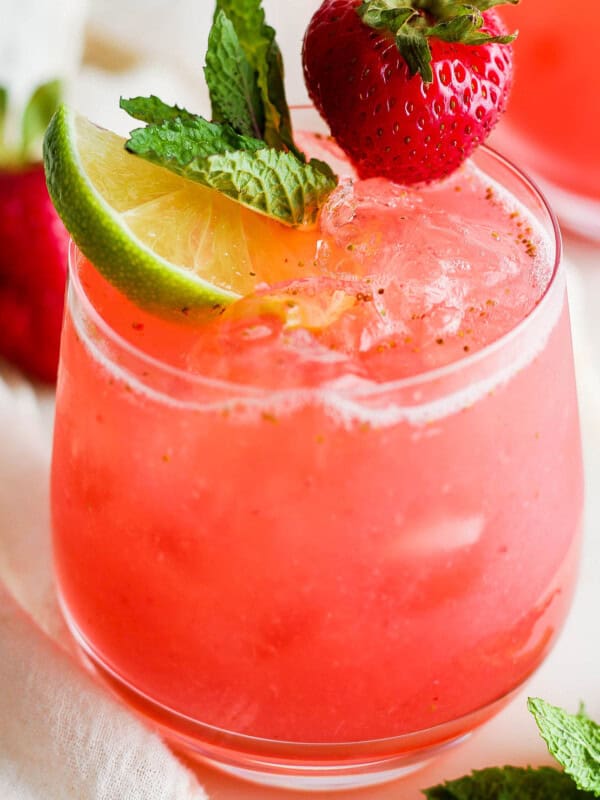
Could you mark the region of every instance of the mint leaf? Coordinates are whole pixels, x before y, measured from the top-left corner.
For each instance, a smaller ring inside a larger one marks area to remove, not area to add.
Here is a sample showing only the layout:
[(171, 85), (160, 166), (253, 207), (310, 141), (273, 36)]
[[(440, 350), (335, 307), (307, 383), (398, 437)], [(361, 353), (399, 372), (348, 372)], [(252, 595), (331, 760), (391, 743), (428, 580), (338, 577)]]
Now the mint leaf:
[(264, 125), (263, 138), (269, 146), (279, 149), (288, 149), (302, 159), (303, 155), (294, 145), (290, 115), (285, 95), (283, 63), (281, 53), (276, 41), (274, 29), (266, 24), (264, 11), (261, 6), (261, 0), (217, 0), (216, 18), (221, 10), (232, 23), (248, 62), (256, 73), (256, 82), (261, 96), (264, 112)]
[(230, 126), (211, 123), (201, 117), (168, 119), (161, 124), (148, 126), (132, 131), (125, 148), (129, 151), (170, 168), (171, 162), (184, 166), (197, 158), (203, 158), (216, 154), (223, 154), (239, 150), (256, 151), (264, 148), (265, 144), (260, 140), (239, 135)]
[(541, 734), (547, 745), (550, 752), (564, 768), (566, 773), (571, 776), (578, 787), (600, 797), (600, 726), (588, 717), (582, 709), (575, 715), (569, 714), (561, 708), (553, 706), (538, 698), (528, 698), (528, 708), (533, 715)]
[(120, 108), (126, 111), (129, 115), (138, 120), (151, 124), (160, 124), (165, 121), (178, 119), (187, 120), (200, 119), (185, 109), (177, 106), (169, 106), (157, 97), (153, 95), (146, 97), (140, 96), (128, 99), (121, 97), (120, 102)]
[(230, 124), (235, 130), (244, 135), (263, 138), (264, 110), (255, 72), (248, 60), (232, 23), (223, 11), (218, 11), (210, 33), (206, 58), (205, 75), (211, 98), (213, 120)]
[[(320, 162), (307, 164), (299, 161), (292, 153), (266, 148), (263, 142), (247, 138), (243, 141), (251, 145), (245, 149), (229, 147), (212, 132), (210, 144), (203, 141), (200, 128), (178, 120), (156, 127), (149, 127), (133, 131), (126, 145), (127, 149), (160, 166), (165, 167), (179, 175), (225, 194), (233, 200), (286, 224), (296, 226), (314, 224), (320, 207), (337, 183), (332, 171)], [(218, 129), (222, 127), (203, 121), (205, 125)], [(187, 135), (193, 130), (194, 141)]]
[(62, 91), (60, 80), (52, 80), (37, 87), (30, 98), (25, 108), (21, 122), (22, 132), (22, 159), (27, 160), (32, 150), (41, 140), (45, 131), (60, 103)]
[(314, 165), (300, 162), (293, 154), (269, 148), (253, 153), (241, 151), (220, 156), (212, 156), (204, 162), (189, 165), (186, 177), (196, 180), (255, 210), (289, 225), (312, 225), (316, 220), (319, 209), (336, 184)]
[(550, 767), (542, 767), (538, 769), (510, 767), (490, 768), (474, 772), (465, 777), (426, 789), (422, 792), (428, 800), (590, 800), (594, 796), (587, 792), (580, 791), (566, 774)]

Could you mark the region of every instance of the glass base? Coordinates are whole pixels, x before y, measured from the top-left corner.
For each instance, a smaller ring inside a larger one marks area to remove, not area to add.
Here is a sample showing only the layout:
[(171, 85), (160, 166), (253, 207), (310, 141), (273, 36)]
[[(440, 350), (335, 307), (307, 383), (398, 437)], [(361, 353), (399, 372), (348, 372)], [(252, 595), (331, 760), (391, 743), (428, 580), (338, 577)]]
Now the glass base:
[(418, 732), (380, 740), (338, 743), (307, 743), (274, 741), (223, 730), (188, 717), (151, 699), (124, 680), (99, 657), (73, 621), (63, 603), (61, 603), (65, 619), (77, 646), (78, 653), (85, 667), (116, 695), (154, 727), (170, 746), (189, 760), (202, 762), (237, 778), (266, 786), (309, 791), (343, 790), (370, 786), (395, 780), (424, 768), (432, 759), (468, 739), (472, 731), (499, 711), (511, 698), (518, 688), (492, 703), (461, 718)]
[[(431, 758), (411, 764), (397, 767), (380, 765), (375, 769), (371, 766), (368, 772), (352, 772), (344, 768), (315, 768), (315, 772), (310, 772), (308, 767), (288, 772), (267, 772), (261, 767), (260, 771), (253, 767), (235, 767), (216, 762), (213, 760), (202, 758), (209, 765), (238, 779), (268, 787), (298, 791), (338, 791), (365, 788), (397, 780), (420, 770), (430, 764)], [(457, 745), (472, 734), (467, 734), (455, 742)]]
[[(375, 754), (378, 746), (391, 741), (373, 742), (372, 755), (365, 754), (357, 759), (357, 751), (372, 743), (367, 742), (340, 744), (313, 744), (272, 742), (224, 731), (196, 722), (197, 738), (182, 731), (182, 716), (159, 704), (154, 703), (122, 681), (90, 654), (89, 650), (78, 641), (80, 655), (87, 669), (92, 672), (122, 700), (140, 714), (154, 727), (175, 753), (179, 753), (189, 762), (199, 762), (241, 780), (268, 787), (301, 791), (337, 791), (363, 788), (393, 781), (423, 769), (436, 757), (467, 740), (473, 731), (466, 731), (415, 751), (399, 752), (395, 755), (379, 756)], [(271, 747), (274, 756), (261, 752), (264, 747)], [(408, 737), (398, 737), (396, 748), (402, 748), (401, 740)], [(290, 749), (286, 757), (284, 749)]]

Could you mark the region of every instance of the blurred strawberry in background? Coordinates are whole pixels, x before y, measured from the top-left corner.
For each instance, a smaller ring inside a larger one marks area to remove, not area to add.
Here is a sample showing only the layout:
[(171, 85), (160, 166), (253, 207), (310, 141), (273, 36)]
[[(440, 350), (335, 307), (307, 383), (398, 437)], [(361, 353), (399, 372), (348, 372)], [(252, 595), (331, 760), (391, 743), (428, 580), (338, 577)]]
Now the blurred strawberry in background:
[(43, 168), (38, 158), (40, 139), (59, 101), (60, 83), (52, 80), (36, 89), (25, 107), (20, 127), (20, 136), (9, 146), (5, 140), (5, 125), (10, 98), (8, 90), (0, 89), (0, 355), (14, 363), (32, 377), (52, 383), (56, 377), (65, 288), (68, 236), (52, 205), (47, 192)]
[(50, 202), (41, 165), (42, 141), (45, 129), (66, 88), (70, 88), (80, 66), (84, 43), (84, 24), (89, 11), (87, 0), (1, 0), (0, 53), (0, 362), (5, 359), (13, 363), (32, 379), (52, 383), (56, 377), (60, 332), (64, 301), (68, 237)]

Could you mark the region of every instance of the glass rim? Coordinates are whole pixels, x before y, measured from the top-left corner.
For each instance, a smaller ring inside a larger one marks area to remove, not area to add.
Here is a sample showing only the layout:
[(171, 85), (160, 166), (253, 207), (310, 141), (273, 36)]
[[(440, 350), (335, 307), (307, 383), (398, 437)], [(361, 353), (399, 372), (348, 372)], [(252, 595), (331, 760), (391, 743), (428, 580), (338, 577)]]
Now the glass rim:
[[(366, 398), (415, 388), (441, 381), (468, 371), (498, 354), (526, 332), (550, 302), (550, 296), (560, 274), (563, 252), (562, 238), (558, 220), (544, 194), (534, 179), (496, 150), (486, 145), (481, 145), (474, 155), (480, 151), (497, 162), (503, 169), (507, 171), (538, 200), (540, 208), (545, 216), (554, 249), (554, 261), (550, 278), (542, 294), (528, 314), (518, 321), (514, 327), (480, 349), (441, 366), (428, 369), (416, 374), (380, 382), (372, 379), (358, 383), (348, 394), (357, 398)], [(317, 393), (328, 387), (327, 380), (314, 386), (304, 385), (289, 387), (268, 387), (261, 384), (245, 384), (214, 377), (203, 373), (190, 371), (156, 358), (130, 342), (113, 328), (99, 312), (83, 287), (76, 264), (79, 258), (85, 257), (71, 238), (69, 246), (68, 261), (69, 286), (73, 288), (88, 317), (103, 335), (120, 349), (144, 364), (164, 374), (189, 384), (193, 384), (209, 389), (224, 390), (241, 398), (273, 395), (282, 396)], [(312, 105), (294, 107), (298, 111), (313, 111)]]

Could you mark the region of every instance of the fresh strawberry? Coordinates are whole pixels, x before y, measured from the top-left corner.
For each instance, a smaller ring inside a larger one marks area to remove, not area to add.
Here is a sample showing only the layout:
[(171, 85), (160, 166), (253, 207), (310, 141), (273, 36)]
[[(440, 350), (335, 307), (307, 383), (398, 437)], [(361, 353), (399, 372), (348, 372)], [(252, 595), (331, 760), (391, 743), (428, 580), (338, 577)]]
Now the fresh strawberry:
[(40, 88), (32, 97), (23, 121), (24, 141), (19, 148), (2, 147), (0, 163), (0, 355), (14, 363), (32, 377), (52, 383), (56, 377), (65, 288), (68, 241), (68, 235), (49, 198), (42, 164), (29, 156), (54, 107), (57, 88), (54, 83)]
[(15, 171), (0, 172), (0, 354), (16, 364), (33, 377), (50, 382), (56, 379), (60, 335), (65, 289), (68, 235), (56, 213), (47, 192), (43, 167), (35, 165)]
[(353, 162), (361, 177), (384, 176), (403, 185), (429, 181), (449, 175), (488, 135), (506, 106), (512, 78), (512, 42), (494, 10), (482, 10), (505, 0), (475, 0), (468, 6), (449, 0), (325, 0), (307, 28), (303, 50), (305, 80), (313, 102), (331, 128), (334, 137)]

